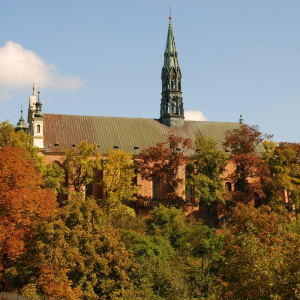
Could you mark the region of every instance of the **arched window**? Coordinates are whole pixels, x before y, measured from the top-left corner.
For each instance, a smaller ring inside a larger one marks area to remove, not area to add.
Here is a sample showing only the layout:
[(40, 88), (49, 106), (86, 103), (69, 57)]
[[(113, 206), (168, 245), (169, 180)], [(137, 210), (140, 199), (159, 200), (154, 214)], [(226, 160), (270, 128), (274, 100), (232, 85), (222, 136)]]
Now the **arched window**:
[(41, 132), (40, 128), (41, 129), (39, 124), (38, 126), (37, 124), (37, 133), (40, 133)]
[(232, 184), (230, 182), (226, 182), (225, 185), (225, 189), (230, 192), (232, 191)]
[(153, 185), (152, 190), (152, 198), (155, 200), (159, 200), (160, 198), (160, 183), (159, 179), (155, 178), (154, 178), (152, 182)]

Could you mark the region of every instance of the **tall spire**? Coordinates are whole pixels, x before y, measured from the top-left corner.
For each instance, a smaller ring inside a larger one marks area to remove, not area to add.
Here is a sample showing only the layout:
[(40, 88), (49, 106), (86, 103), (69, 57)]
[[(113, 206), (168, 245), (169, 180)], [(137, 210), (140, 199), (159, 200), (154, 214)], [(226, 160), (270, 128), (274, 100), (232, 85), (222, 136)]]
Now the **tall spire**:
[(183, 125), (184, 119), (184, 114), (182, 97), (181, 86), (181, 71), (179, 65), (178, 58), (178, 54), (176, 48), (173, 30), (171, 13), (170, 11), (169, 21), (169, 25), (167, 38), (166, 47), (164, 54), (164, 62), (161, 75), (162, 83), (162, 94), (160, 114), (160, 119), (165, 125), (179, 127)]

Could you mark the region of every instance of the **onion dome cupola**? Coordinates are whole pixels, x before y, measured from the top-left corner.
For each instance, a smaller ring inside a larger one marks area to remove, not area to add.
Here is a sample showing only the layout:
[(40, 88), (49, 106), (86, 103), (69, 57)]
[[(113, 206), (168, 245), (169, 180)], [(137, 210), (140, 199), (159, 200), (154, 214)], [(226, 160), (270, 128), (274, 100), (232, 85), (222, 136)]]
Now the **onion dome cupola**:
[(15, 129), (16, 132), (20, 130), (22, 130), (27, 133), (28, 131), (28, 126), (23, 117), (23, 111), (21, 107), (21, 118), (19, 120)]
[(171, 22), (172, 18), (170, 15), (169, 20), (169, 25), (167, 38), (166, 47), (164, 54), (164, 64), (162, 70), (161, 76), (162, 84), (162, 94), (160, 112), (160, 121), (164, 124), (173, 127), (179, 127), (183, 125), (184, 121), (184, 113), (182, 96), (181, 87), (181, 78), (182, 78), (178, 60), (178, 54), (176, 49), (174, 36), (173, 31), (172, 23)]

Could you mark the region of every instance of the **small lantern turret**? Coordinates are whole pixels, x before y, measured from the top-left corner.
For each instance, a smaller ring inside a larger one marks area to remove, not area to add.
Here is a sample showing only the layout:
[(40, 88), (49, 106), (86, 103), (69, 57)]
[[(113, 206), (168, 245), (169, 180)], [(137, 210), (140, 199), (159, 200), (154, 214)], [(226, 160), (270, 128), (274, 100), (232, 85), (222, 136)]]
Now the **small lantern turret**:
[(34, 117), (41, 117), (43, 116), (42, 111), (42, 103), (40, 101), (40, 91), (38, 91), (38, 100), (35, 104), (36, 108), (36, 113), (35, 111)]

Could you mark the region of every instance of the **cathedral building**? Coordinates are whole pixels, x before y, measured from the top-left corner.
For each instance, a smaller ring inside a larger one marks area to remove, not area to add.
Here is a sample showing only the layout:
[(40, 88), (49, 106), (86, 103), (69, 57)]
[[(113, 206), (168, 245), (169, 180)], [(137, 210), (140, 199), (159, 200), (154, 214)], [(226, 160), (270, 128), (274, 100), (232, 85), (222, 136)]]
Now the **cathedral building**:
[[(160, 106), (160, 119), (139, 118), (138, 114), (136, 118), (91, 116), (56, 114), (43, 112), (40, 94), (36, 95), (36, 89), (34, 84), (32, 94), (29, 98), (28, 119), (28, 129), (33, 139), (34, 145), (40, 148), (41, 154), (45, 156), (46, 163), (63, 162), (64, 152), (82, 141), (86, 141), (90, 144), (97, 144), (101, 153), (105, 156), (109, 149), (118, 149), (128, 153), (132, 153), (134, 157), (138, 158), (141, 151), (160, 142), (166, 142), (168, 134), (173, 133), (177, 136), (195, 141), (196, 137), (207, 136), (215, 140), (221, 150), (226, 130), (232, 130), (239, 127), (242, 121), (234, 123), (226, 122), (192, 121), (185, 120), (181, 80), (182, 76), (174, 36), (172, 23), (170, 16), (163, 65), (161, 73), (162, 88)], [(147, 182), (138, 177), (137, 184), (141, 187), (139, 196), (147, 198), (154, 198), (154, 186), (152, 182)], [(16, 129), (27, 126), (22, 115)], [(183, 185), (179, 192), (185, 198)], [(184, 169), (180, 176), (185, 177)], [(156, 104), (159, 108), (159, 100)]]

